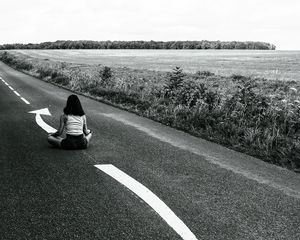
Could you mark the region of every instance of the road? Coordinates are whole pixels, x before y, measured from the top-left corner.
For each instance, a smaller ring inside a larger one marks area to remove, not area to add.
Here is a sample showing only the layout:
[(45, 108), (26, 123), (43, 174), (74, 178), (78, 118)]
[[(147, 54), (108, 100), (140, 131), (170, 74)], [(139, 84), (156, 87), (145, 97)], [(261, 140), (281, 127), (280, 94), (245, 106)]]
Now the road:
[(96, 166), (112, 166), (133, 179), (156, 195), (174, 214), (172, 220), (179, 219), (197, 239), (300, 239), (300, 175), (204, 140), (189, 135), (152, 121), (90, 99), (86, 97), (79, 96), (87, 116), (88, 126), (94, 132), (90, 147), (86, 150), (66, 151), (50, 147), (46, 141), (47, 133), (37, 125), (34, 114), (28, 112), (47, 107), (53, 116), (42, 115), (42, 120), (54, 128), (58, 128), (58, 120), (67, 99), (71, 92), (16, 71), (0, 62), (0, 106), (0, 132), (2, 137), (0, 147), (1, 179), (1, 218), (0, 239), (6, 240), (11, 239), (102, 239), (183, 239), (182, 235), (164, 219), (162, 214), (134, 192), (136, 187), (131, 182), (129, 187)]

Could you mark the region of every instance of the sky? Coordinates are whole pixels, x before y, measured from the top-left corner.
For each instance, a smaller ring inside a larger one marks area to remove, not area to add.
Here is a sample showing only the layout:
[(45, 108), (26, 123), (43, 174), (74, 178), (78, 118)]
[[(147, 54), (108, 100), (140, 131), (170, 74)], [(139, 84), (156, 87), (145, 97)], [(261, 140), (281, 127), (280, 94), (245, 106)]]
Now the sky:
[(107, 40), (148, 40), (160, 41), (183, 40), (258, 41), (268, 42), (276, 45), (278, 50), (300, 50), (300, 0), (163, 0), (25, 0), (0, 0), (0, 44), (11, 43), (38, 43), (47, 41), (66, 40), (94, 40), (98, 41)]

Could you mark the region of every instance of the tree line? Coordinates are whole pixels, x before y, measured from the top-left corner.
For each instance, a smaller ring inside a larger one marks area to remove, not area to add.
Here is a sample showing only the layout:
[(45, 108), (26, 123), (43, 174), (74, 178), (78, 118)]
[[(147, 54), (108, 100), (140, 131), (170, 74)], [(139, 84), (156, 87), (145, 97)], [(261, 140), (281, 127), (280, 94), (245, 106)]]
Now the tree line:
[(19, 49), (238, 49), (261, 50), (275, 50), (276, 46), (272, 44), (264, 42), (244, 41), (246, 42), (234, 41), (209, 41), (205, 40), (199, 41), (136, 41), (98, 41), (82, 40), (78, 41), (62, 40), (57, 40), (59, 41), (51, 42), (34, 43), (22, 44), (18, 43), (12, 44), (6, 44), (0, 45), (0, 50)]

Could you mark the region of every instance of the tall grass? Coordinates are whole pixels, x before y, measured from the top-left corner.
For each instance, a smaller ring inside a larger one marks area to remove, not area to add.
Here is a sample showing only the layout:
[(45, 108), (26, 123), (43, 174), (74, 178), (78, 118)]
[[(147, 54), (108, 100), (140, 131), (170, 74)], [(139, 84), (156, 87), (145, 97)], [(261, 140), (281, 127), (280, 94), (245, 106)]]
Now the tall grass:
[(182, 69), (178, 67), (168, 73), (143, 70), (137, 70), (126, 68), (111, 68), (103, 66), (78, 65), (31, 58), (20, 58), (8, 53), (1, 53), (1, 60), (9, 65), (50, 82), (62, 85), (72, 90), (90, 95), (118, 105), (126, 109), (176, 128), (181, 129), (194, 135), (199, 136), (260, 158), (269, 162), (292, 169), (298, 169), (300, 165), (300, 97), (299, 93), (300, 84), (293, 81), (271, 81), (261, 78), (254, 78), (238, 75), (233, 75), (229, 77), (219, 76), (207, 71), (199, 71), (194, 74), (185, 74)]

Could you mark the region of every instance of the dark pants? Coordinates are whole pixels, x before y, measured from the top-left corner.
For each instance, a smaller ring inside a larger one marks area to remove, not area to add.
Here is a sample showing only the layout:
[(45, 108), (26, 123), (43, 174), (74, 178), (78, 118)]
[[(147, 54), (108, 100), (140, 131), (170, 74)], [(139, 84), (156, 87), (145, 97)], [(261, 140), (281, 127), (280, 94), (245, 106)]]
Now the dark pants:
[(82, 149), (86, 149), (87, 147), (87, 141), (83, 134), (78, 136), (69, 135), (67, 134), (65, 139), (62, 140), (61, 144), (61, 148), (64, 149), (69, 150)]

